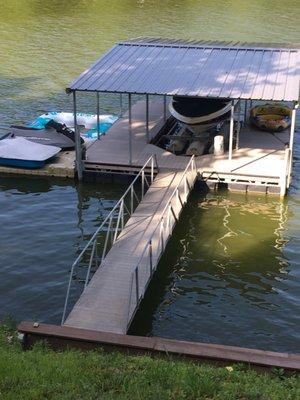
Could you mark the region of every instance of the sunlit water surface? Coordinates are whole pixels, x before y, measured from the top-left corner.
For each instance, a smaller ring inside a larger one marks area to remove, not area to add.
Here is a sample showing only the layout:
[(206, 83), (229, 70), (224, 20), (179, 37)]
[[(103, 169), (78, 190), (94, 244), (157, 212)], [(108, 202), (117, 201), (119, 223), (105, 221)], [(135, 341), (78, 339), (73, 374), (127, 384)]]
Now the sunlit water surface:
[[(195, 190), (163, 258), (157, 273), (133, 326), (134, 333), (295, 352), (300, 352), (300, 327), (299, 314), (300, 294), (299, 257), (300, 253), (299, 232), (300, 203), (299, 184), (299, 141), (296, 145), (293, 186), (284, 204), (272, 197), (219, 194), (204, 195), (200, 190)], [(1, 3), (0, 24), (0, 124), (23, 123), (46, 111), (55, 110), (71, 110), (71, 101), (63, 90), (71, 80), (114, 43), (127, 38), (142, 36), (180, 37), (197, 39), (296, 43), (300, 41), (299, 20), (299, 1), (291, 0), (287, 4), (281, 1), (177, 1), (84, 1), (8, 0)], [(56, 323), (60, 320), (70, 265), (82, 247), (124, 190), (122, 185), (91, 185), (76, 186), (67, 181), (58, 180), (0, 177), (0, 248), (1, 254), (0, 311), (1, 317), (9, 313), (17, 320), (28, 318)], [(118, 99), (113, 96), (101, 97), (101, 107), (106, 112), (118, 112)], [(80, 96), (79, 105), (81, 111), (95, 111), (95, 99), (91, 96)]]

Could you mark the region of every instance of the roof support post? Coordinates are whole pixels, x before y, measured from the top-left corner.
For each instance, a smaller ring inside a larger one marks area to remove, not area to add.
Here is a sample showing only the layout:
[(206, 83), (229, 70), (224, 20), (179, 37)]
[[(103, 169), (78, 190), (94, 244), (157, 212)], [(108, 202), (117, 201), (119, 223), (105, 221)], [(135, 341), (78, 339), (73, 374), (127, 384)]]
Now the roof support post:
[(150, 142), (149, 131), (149, 96), (150, 95), (146, 94), (146, 140), (148, 144)]
[(129, 93), (128, 96), (128, 103), (129, 111), (128, 109), (129, 123), (129, 164), (132, 165), (132, 104), (131, 93)]
[(100, 104), (99, 93), (98, 91), (96, 92), (97, 96), (97, 140), (101, 139), (100, 138)]
[(232, 158), (233, 142), (234, 120), (234, 100), (232, 100), (231, 105), (230, 123), (229, 141), (229, 160), (233, 159)]
[(123, 100), (122, 93), (120, 93), (119, 102), (120, 100), (120, 106), (119, 104), (120, 109), (120, 113), (119, 114), (121, 118), (123, 115)]
[(167, 98), (165, 94), (164, 96), (163, 102), (164, 110), (164, 122), (166, 122), (167, 108)]
[(291, 119), (290, 134), (289, 144), (290, 154), (290, 158), (288, 168), (288, 182), (287, 186), (290, 187), (292, 168), (293, 157), (294, 139), (295, 130), (296, 116), (296, 111), (299, 105), (299, 103), (297, 102), (295, 102), (292, 111)]
[(244, 105), (245, 106), (244, 109), (244, 122), (246, 125), (247, 117), (247, 105), (248, 101), (246, 99)]
[(75, 143), (76, 163), (76, 168), (78, 179), (80, 182), (82, 179), (83, 174), (82, 155), (82, 148), (81, 144), (80, 131), (77, 124), (77, 109), (76, 96), (76, 92), (74, 89), (73, 94), (73, 113), (74, 121), (75, 139)]
[(239, 139), (241, 127), (241, 100), (239, 100), (238, 103), (238, 127), (236, 135), (236, 142), (235, 149), (238, 150), (239, 148)]

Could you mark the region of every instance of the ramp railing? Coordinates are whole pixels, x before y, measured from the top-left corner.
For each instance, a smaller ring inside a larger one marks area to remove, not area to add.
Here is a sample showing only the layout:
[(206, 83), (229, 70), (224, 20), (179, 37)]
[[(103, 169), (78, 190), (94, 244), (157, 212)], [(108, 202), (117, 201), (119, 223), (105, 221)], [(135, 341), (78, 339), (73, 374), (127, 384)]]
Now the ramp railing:
[(158, 166), (156, 156), (152, 155), (145, 163), (123, 195), (118, 201), (109, 213), (75, 260), (71, 268), (61, 323), (65, 322), (68, 306), (72, 282), (76, 271), (79, 276), (78, 268), (83, 267), (85, 274), (81, 279), (84, 283), (83, 291), (90, 281), (91, 275), (101, 264), (109, 251), (117, 239), (125, 224), (143, 198), (147, 190), (154, 180), (155, 174), (158, 170)]
[(179, 182), (176, 186), (169, 198), (166, 204), (150, 238), (145, 245), (137, 263), (133, 270), (130, 281), (127, 320), (127, 330), (128, 330), (140, 302), (144, 296), (147, 287), (155, 271), (161, 256), (162, 255), (183, 207), (186, 203), (189, 195), (195, 183), (197, 176), (197, 171), (194, 156), (192, 156), (185, 169)]

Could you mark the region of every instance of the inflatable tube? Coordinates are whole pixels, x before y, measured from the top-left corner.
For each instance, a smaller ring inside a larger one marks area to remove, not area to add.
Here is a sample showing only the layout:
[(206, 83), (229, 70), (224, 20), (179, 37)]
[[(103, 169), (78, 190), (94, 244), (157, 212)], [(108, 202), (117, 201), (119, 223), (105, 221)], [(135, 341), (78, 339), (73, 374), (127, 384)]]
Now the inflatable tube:
[(278, 132), (282, 131), (286, 129), (290, 126), (291, 120), (291, 109), (285, 106), (279, 105), (278, 106), (269, 104), (265, 104), (265, 105), (253, 107), (250, 111), (250, 119), (251, 123), (260, 129), (265, 131), (272, 132)]
[[(44, 129), (49, 121), (53, 120), (58, 123), (65, 124), (69, 128), (74, 128), (74, 118), (73, 113), (61, 112), (50, 112), (41, 115), (34, 120), (28, 123), (26, 126), (33, 129)], [(97, 129), (97, 124), (98, 120), (96, 114), (77, 113), (77, 124), (85, 128), (84, 136), (93, 139), (98, 137)], [(108, 114), (103, 114), (99, 116), (100, 124), (100, 134), (105, 134), (106, 132), (118, 118), (116, 116)]]

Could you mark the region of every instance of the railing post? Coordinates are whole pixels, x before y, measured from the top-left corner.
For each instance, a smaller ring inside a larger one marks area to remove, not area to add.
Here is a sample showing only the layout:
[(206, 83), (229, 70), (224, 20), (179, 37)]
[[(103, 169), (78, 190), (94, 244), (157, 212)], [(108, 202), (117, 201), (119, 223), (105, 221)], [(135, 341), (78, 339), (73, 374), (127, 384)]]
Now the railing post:
[(133, 186), (131, 186), (130, 195), (130, 205), (131, 215), (133, 212), (133, 200), (134, 202), (133, 195)]
[(164, 228), (163, 223), (164, 225), (164, 218), (162, 215), (161, 222), (160, 233), (161, 247), (162, 251), (164, 248)]
[(139, 299), (139, 281), (138, 268), (138, 266), (135, 270), (136, 287), (136, 303), (138, 307)]
[(154, 177), (154, 160), (152, 155), (151, 162), (151, 183), (153, 183)]
[(68, 303), (70, 292), (72, 280), (74, 272), (75, 266), (78, 266), (74, 262), (71, 268), (69, 280), (68, 285), (65, 302), (63, 312), (61, 323), (61, 325), (65, 322), (67, 309), (68, 305)]
[(144, 196), (144, 185), (145, 173), (143, 169), (142, 172), (142, 178), (141, 176), (142, 182), (141, 181), (142, 187), (142, 198), (141, 196), (142, 200)]
[(168, 217), (167, 221), (168, 233), (168, 238), (170, 235), (170, 224), (171, 208), (171, 204), (170, 202), (168, 209)]
[(91, 254), (88, 268), (85, 281), (84, 288), (85, 289), (87, 287), (89, 280), (91, 268), (93, 263), (95, 249), (96, 243), (96, 239), (98, 238), (95, 238), (92, 248), (92, 250)]
[(121, 225), (123, 231), (124, 225), (124, 206), (125, 208), (124, 201), (124, 197), (121, 203), (122, 208), (121, 219)]
[(149, 245), (149, 253), (150, 269), (150, 276), (152, 276), (153, 268), (153, 261), (152, 246), (152, 240), (150, 240)]
[(112, 214), (111, 217), (110, 217), (108, 226), (105, 238), (105, 241), (102, 253), (101, 262), (102, 263), (106, 254), (106, 251), (108, 242), (111, 229), (112, 219)]

